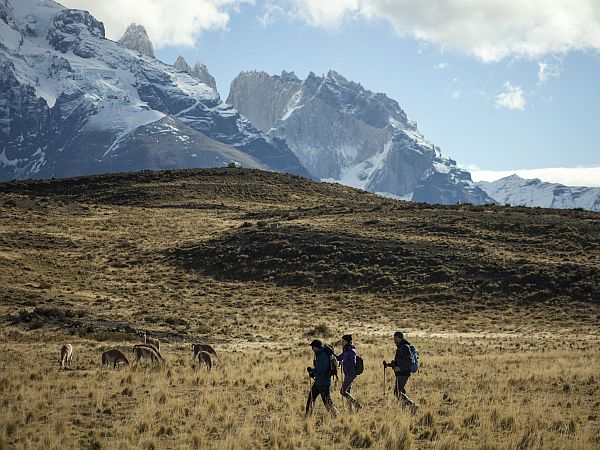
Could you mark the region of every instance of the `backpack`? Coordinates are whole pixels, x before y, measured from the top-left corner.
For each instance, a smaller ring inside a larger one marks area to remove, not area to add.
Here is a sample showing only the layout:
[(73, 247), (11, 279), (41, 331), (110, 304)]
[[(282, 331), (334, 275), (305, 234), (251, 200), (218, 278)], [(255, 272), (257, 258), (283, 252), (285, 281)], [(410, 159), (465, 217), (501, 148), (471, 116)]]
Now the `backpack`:
[(418, 352), (416, 348), (411, 344), (407, 343), (411, 356), (411, 361), (409, 365), (409, 368), (411, 373), (415, 373), (418, 371), (419, 367)]
[(356, 363), (355, 372), (357, 376), (362, 374), (364, 371), (364, 362), (362, 357), (358, 355), (356, 357)]
[(329, 375), (337, 378), (338, 374), (338, 362), (335, 356), (334, 352), (334, 348), (330, 345), (325, 345), (324, 348), (325, 351), (328, 356), (329, 360)]

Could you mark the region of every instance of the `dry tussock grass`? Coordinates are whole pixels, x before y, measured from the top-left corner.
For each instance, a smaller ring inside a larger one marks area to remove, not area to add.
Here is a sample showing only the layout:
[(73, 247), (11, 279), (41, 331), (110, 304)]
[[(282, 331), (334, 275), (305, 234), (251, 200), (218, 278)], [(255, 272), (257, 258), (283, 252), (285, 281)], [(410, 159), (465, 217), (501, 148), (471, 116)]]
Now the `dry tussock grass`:
[[(306, 340), (268, 345), (230, 344), (219, 348), (223, 361), (211, 372), (196, 367), (186, 344), (165, 345), (166, 366), (159, 368), (143, 366), (104, 371), (99, 368), (100, 353), (111, 345), (78, 340), (75, 344), (75, 361), (71, 370), (59, 370), (57, 345), (26, 342), (1, 344), (0, 411), (0, 448), (384, 448), (388, 449), (439, 448), (591, 449), (600, 446), (599, 385), (598, 339), (549, 340), (531, 337), (490, 337), (449, 336), (442, 338), (420, 336), (413, 339), (422, 355), (422, 370), (409, 381), (408, 392), (422, 406), (415, 415), (400, 407), (391, 393), (391, 374), (388, 370), (387, 395), (383, 394), (383, 371), (379, 362), (393, 353), (392, 340), (374, 336), (358, 347), (366, 362), (366, 370), (355, 383), (355, 394), (366, 407), (358, 413), (349, 412), (337, 390), (332, 396), (342, 415), (331, 419), (319, 402), (314, 417), (305, 420), (303, 413), (309, 382), (304, 368), (312, 361)], [(113, 343), (125, 350), (129, 345)]]

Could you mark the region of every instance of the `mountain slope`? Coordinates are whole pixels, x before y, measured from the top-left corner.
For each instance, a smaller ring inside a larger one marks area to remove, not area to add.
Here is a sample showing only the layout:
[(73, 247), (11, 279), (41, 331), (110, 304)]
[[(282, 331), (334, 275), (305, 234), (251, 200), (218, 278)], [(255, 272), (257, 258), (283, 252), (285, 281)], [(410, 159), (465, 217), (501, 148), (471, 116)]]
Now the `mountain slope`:
[(500, 203), (516, 206), (522, 206), (565, 209), (580, 208), (592, 211), (600, 212), (600, 188), (576, 187), (568, 187), (561, 184), (544, 182), (538, 179), (524, 179), (516, 175), (512, 175), (492, 182), (478, 182), (477, 185), (487, 192), (490, 196)]
[(492, 199), (472, 182), (469, 173), (457, 167), (454, 161), (441, 155), (440, 149), (427, 141), (419, 132), (415, 122), (407, 116), (397, 103), (383, 94), (368, 91), (359, 84), (349, 81), (333, 70), (320, 78), (311, 72), (305, 80), (300, 80), (292, 73), (284, 72), (279, 76), (271, 76), (264, 72), (242, 72), (232, 83), (227, 102), (233, 105), (268, 135), (284, 139), (305, 167), (316, 177), (326, 181), (333, 181), (379, 193), (426, 202), (448, 204), (460, 202), (493, 203)]
[[(61, 177), (79, 174), (91, 174), (133, 168), (208, 167), (234, 160), (250, 167), (284, 171), (305, 176), (309, 175), (284, 143), (264, 135), (234, 109), (221, 101), (216, 91), (196, 78), (146, 55), (104, 38), (104, 26), (87, 12), (67, 9), (52, 1), (30, 0), (0, 0), (0, 179)], [(156, 123), (152, 141), (140, 138), (140, 128)], [(119, 166), (117, 154), (122, 156), (124, 166)], [(125, 153), (138, 159), (124, 158)], [(222, 152), (215, 158), (214, 151)]]

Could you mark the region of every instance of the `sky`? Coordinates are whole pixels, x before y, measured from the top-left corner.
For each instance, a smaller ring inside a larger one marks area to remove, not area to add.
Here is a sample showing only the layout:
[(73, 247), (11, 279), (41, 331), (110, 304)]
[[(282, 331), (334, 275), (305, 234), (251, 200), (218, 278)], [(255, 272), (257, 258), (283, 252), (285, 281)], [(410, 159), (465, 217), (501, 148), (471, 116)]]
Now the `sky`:
[(63, 0), (64, 5), (88, 10), (105, 23), (108, 37), (117, 40), (131, 21), (146, 26), (159, 60), (172, 64), (180, 54), (191, 64), (201, 59), (215, 78), (222, 98), (226, 100), (231, 80), (242, 70), (263, 70), (273, 75), (292, 70), (302, 79), (311, 71), (319, 75), (333, 69), (370, 90), (384, 93), (395, 100), (415, 120), (424, 136), (471, 173), (475, 180), (491, 180), (513, 172), (564, 184), (600, 186), (600, 0), (401, 0), (102, 0)]

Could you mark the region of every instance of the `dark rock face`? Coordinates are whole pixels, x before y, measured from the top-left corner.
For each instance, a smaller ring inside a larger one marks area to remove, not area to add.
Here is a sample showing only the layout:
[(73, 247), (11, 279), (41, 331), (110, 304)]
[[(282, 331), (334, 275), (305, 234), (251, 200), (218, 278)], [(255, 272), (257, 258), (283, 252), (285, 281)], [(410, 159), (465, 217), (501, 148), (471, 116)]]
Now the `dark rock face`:
[(430, 169), (420, 178), (415, 186), (412, 199), (416, 201), (429, 203), (432, 199), (436, 199), (435, 203), (444, 204), (456, 204), (460, 203), (483, 204), (489, 204), (496, 203), (485, 192), (473, 185), (470, 174), (463, 170), (457, 169), (453, 169), (448, 172), (441, 172)]
[(9, 25), (13, 24), (12, 23), (12, 17), (10, 13), (8, 4), (8, 0), (0, 0), (0, 20)]
[(202, 80), (104, 38), (104, 26), (87, 12), (65, 9), (56, 3), (19, 0), (28, 3), (26, 18), (17, 16), (10, 0), (0, 0), (0, 32), (3, 37), (0, 56), (0, 180), (19, 178), (47, 178), (149, 168), (221, 167), (238, 162), (241, 166), (271, 170), (285, 170), (298, 175), (310, 176), (286, 145), (263, 134), (233, 108), (221, 102), (217, 93)]
[[(178, 121), (168, 116), (162, 119), (139, 127), (124, 137), (119, 145), (112, 146), (106, 154), (105, 145), (95, 146), (96, 157), (91, 160), (70, 162), (66, 161), (61, 165), (64, 176), (70, 176), (82, 173), (87, 174), (96, 174), (127, 171), (192, 168), (226, 167), (232, 160), (246, 167), (251, 168), (267, 169), (263, 164), (243, 152), (209, 138), (205, 135), (184, 125)], [(87, 142), (95, 142), (103, 144), (104, 134), (99, 132), (94, 135), (84, 137)]]
[(173, 81), (169, 74), (156, 70), (145, 70), (145, 68), (141, 68), (135, 73), (136, 84), (136, 88), (141, 100), (147, 103), (150, 108), (168, 114), (176, 114), (181, 111), (194, 105), (196, 102), (194, 98), (189, 96), (183, 95), (173, 85)]
[(24, 174), (35, 173), (39, 168), (38, 157), (46, 148), (51, 130), (50, 110), (44, 100), (35, 96), (35, 91), (32, 87), (21, 85), (12, 72), (12, 67), (10, 63), (0, 60), (0, 146), (3, 150), (0, 154), (0, 179), (7, 179), (17, 178)]
[(47, 40), (53, 48), (63, 53), (71, 51), (76, 55), (85, 58), (91, 58), (94, 54), (93, 46), (89, 45), (86, 39), (87, 37), (105, 38), (105, 31), (103, 23), (97, 20), (86, 11), (74, 10), (64, 10), (56, 15), (53, 22), (53, 27), (48, 31)]
[(317, 178), (341, 183), (386, 195), (435, 203), (455, 203), (460, 200), (475, 203), (495, 203), (472, 182), (469, 173), (458, 168), (455, 162), (442, 156), (439, 148), (430, 143), (420, 134), (415, 123), (400, 107), (397, 102), (380, 93), (374, 93), (330, 70), (326, 76), (320, 77), (311, 72), (304, 82), (292, 73), (284, 72), (279, 76), (271, 76), (263, 72), (243, 72), (232, 82), (228, 101), (269, 136), (284, 139), (303, 165)]
[(392, 137), (393, 146), (398, 149), (393, 152), (389, 152), (381, 164), (380, 168), (374, 172), (368, 182), (367, 189), (376, 192), (414, 192), (415, 187), (428, 170), (432, 168), (432, 164), (436, 157), (434, 153), (429, 148), (423, 149), (404, 133), (398, 133)]

